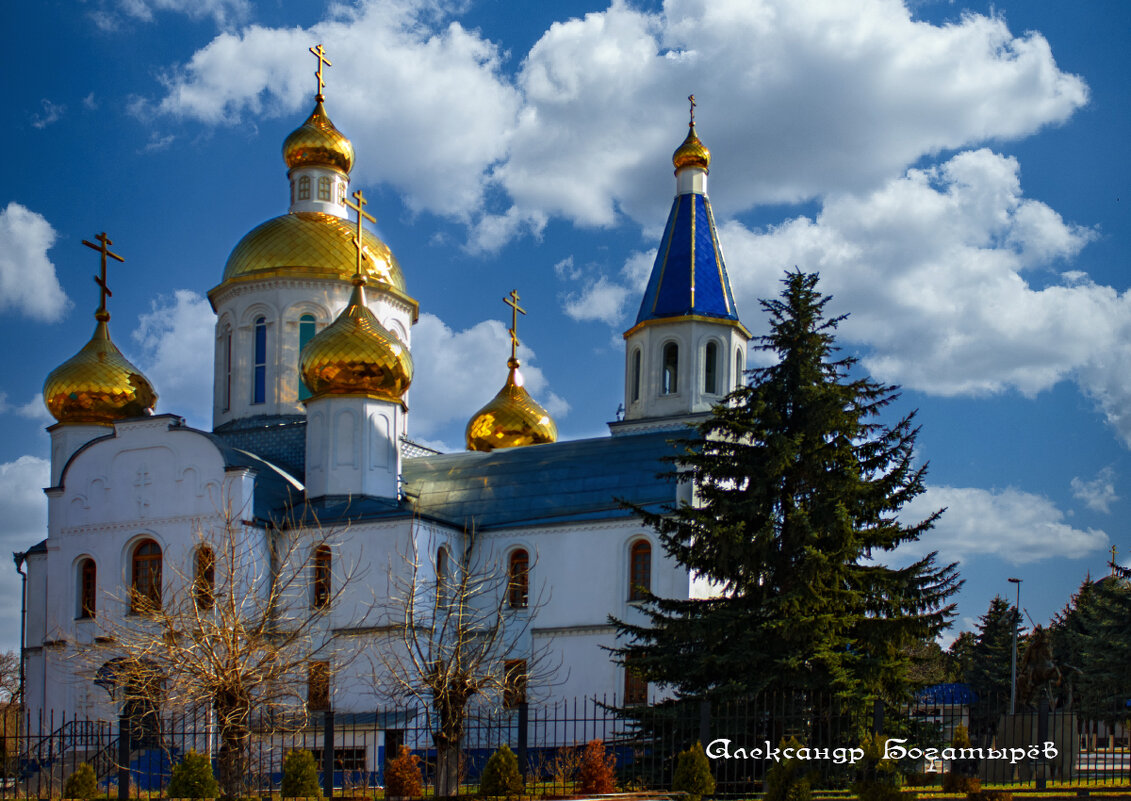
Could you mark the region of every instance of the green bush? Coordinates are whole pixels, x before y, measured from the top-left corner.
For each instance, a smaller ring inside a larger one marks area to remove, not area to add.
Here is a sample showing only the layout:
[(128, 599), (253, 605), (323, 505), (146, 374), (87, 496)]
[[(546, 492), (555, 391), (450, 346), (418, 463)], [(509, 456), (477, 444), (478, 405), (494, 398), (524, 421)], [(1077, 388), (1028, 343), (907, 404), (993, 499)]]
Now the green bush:
[(80, 764), (74, 772), (66, 779), (63, 789), (63, 799), (81, 799), (87, 801), (100, 795), (97, 779), (92, 766), (85, 762)]
[(885, 757), (887, 738), (884, 734), (874, 734), (865, 738), (860, 745), (864, 751), (864, 766), (862, 778), (852, 786), (853, 794), (861, 801), (914, 801), (918, 796), (914, 793), (902, 793), (900, 789), (900, 780), (897, 761)]
[(681, 791), (688, 794), (689, 801), (700, 801), (703, 797), (712, 795), (715, 790), (715, 783), (708, 760), (701, 744), (697, 742), (694, 746), (678, 755), (672, 783), (673, 791)]
[(521, 795), (523, 788), (523, 781), (519, 768), (517, 758), (507, 745), (503, 743), (489, 758), (483, 771), (480, 781), (480, 794), (486, 796), (500, 796), (513, 797)]
[(385, 772), (385, 798), (406, 797), (414, 798), (423, 796), (423, 785), (419, 765), (420, 757), (410, 752), (408, 746), (401, 746), (398, 754), (392, 759), (387, 761)]
[[(765, 780), (765, 801), (811, 801), (811, 786), (804, 761), (796, 759), (787, 759), (775, 763), (767, 772)], [(794, 736), (787, 740), (783, 739), (780, 744), (781, 748), (799, 749), (803, 745)]]
[(322, 794), (318, 779), (318, 771), (312, 752), (304, 750), (293, 750), (287, 753), (283, 763), (283, 773), (280, 792), (283, 798), (321, 798)]
[(190, 750), (179, 763), (174, 766), (170, 781), (165, 791), (166, 796), (172, 798), (216, 798), (220, 793), (209, 756)]

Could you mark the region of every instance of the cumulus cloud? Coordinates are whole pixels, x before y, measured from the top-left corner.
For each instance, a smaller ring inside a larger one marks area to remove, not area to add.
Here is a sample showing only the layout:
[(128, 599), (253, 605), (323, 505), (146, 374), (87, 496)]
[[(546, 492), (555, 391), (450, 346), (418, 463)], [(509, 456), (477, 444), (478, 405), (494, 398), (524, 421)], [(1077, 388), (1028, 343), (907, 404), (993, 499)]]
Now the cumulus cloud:
[(566, 314), (576, 321), (600, 321), (614, 326), (623, 319), (625, 306), (630, 294), (629, 289), (614, 282), (602, 275), (595, 281), (588, 283), (581, 291), (571, 293), (565, 298), (564, 309)]
[[(506, 379), (506, 362), (510, 352), (510, 338), (506, 328), (497, 320), (486, 320), (462, 331), (455, 331), (433, 314), (423, 313), (413, 328), (412, 343), (415, 373), (409, 399), (411, 412), (409, 436), (415, 439), (434, 435), (443, 426), (454, 421), (463, 423), (497, 393)], [(518, 353), (527, 391), (555, 417), (563, 417), (569, 410), (568, 402), (547, 389), (547, 381), (540, 368), (533, 364), (536, 357), (531, 349), (521, 344)]]
[(114, 2), (103, 0), (90, 13), (91, 17), (102, 30), (117, 30), (125, 20), (152, 22), (157, 11), (183, 14), (194, 20), (210, 18), (219, 28), (227, 28), (240, 23), (248, 18), (251, 6), (248, 0), (118, 0)]
[(45, 98), (41, 100), (42, 112), (31, 116), (31, 125), (37, 129), (43, 129), (56, 122), (62, 117), (66, 110), (66, 105), (54, 102)]
[(1092, 480), (1085, 480), (1074, 476), (1069, 484), (1074, 497), (1084, 502), (1087, 507), (1095, 511), (1103, 513), (1109, 513), (1111, 504), (1119, 500), (1114, 487), (1114, 470), (1110, 467), (1105, 467)]
[(47, 410), (42, 395), (38, 393), (34, 394), (25, 404), (12, 404), (8, 402), (6, 393), (0, 392), (0, 413), (13, 413), (21, 417), (32, 420), (47, 423), (52, 421), (51, 415)]
[(207, 429), (211, 428), (215, 316), (207, 299), (192, 291), (178, 289), (172, 297), (163, 296), (151, 302), (151, 311), (140, 316), (138, 325), (131, 335), (140, 348), (138, 364), (159, 394), (159, 411), (168, 411), (184, 416), (190, 425)]
[(1025, 564), (1047, 559), (1076, 559), (1102, 550), (1108, 545), (1108, 536), (1104, 531), (1091, 528), (1077, 529), (1064, 522), (1064, 514), (1049, 498), (1013, 488), (997, 490), (943, 486), (932, 486), (905, 507), (902, 517), (906, 520), (921, 520), (944, 506), (946, 511), (933, 528), (916, 543), (900, 547), (896, 553), (908, 558), (938, 550), (942, 562), (966, 561), (979, 556), (995, 556), (1013, 564)]
[(58, 321), (72, 305), (58, 282), (54, 265), (46, 254), (54, 244), (57, 236), (54, 229), (43, 216), (15, 202), (11, 202), (0, 213), (0, 310), (10, 309), (35, 319), (50, 322)]
[[(10, 462), (0, 464), (0, 519), (5, 521), (0, 533), (0, 546), (4, 553), (23, 552), (47, 536), (47, 502), (42, 489), (50, 484), (50, 467), (49, 460), (25, 454)], [(19, 581), (9, 580), (0, 583), (0, 633), (1, 649), (18, 646), (20, 595), (21, 586)]]

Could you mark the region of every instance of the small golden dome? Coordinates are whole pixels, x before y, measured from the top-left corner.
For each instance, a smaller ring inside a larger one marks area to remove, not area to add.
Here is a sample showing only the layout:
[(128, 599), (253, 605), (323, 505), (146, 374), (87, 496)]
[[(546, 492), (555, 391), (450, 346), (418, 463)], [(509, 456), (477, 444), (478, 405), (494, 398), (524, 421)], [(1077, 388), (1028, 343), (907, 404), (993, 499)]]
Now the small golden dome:
[(556, 423), (544, 408), (531, 398), (524, 388), (518, 360), (513, 358), (508, 361), (510, 371), (506, 382), (498, 394), (471, 418), (465, 432), (467, 450), (490, 451), (495, 449), (552, 443), (557, 439)]
[(288, 168), (311, 165), (332, 167), (348, 174), (351, 170), (354, 158), (354, 152), (351, 142), (335, 127), (326, 114), (322, 101), (318, 99), (311, 115), (301, 126), (288, 135), (283, 144), (283, 157)]
[(407, 347), (380, 324), (365, 304), (362, 280), (356, 280), (350, 302), (336, 320), (312, 338), (303, 349), (300, 356), (300, 369), (304, 382), (315, 398), (324, 395), (364, 395), (385, 400), (400, 401), (410, 384), (413, 376), (413, 363)]
[[(232, 251), (224, 269), (223, 282), (260, 277), (328, 278), (351, 280), (357, 255), (353, 241), (357, 227), (348, 220), (320, 212), (293, 212), (265, 221), (245, 235)], [(363, 233), (365, 256), (362, 273), (368, 280), (385, 284), (401, 293), (405, 293), (405, 280), (399, 264), (389, 247), (366, 228)]]
[(117, 420), (150, 414), (157, 401), (157, 395), (144, 375), (124, 357), (110, 339), (107, 325), (109, 314), (101, 310), (96, 316), (98, 321), (92, 338), (78, 353), (51, 372), (45, 381), (43, 393), (45, 403), (52, 416), (61, 423), (110, 424)]
[(707, 171), (710, 163), (710, 152), (703, 144), (698, 137), (692, 122), (688, 135), (684, 141), (674, 153), (672, 159), (676, 172), (684, 167), (697, 167)]

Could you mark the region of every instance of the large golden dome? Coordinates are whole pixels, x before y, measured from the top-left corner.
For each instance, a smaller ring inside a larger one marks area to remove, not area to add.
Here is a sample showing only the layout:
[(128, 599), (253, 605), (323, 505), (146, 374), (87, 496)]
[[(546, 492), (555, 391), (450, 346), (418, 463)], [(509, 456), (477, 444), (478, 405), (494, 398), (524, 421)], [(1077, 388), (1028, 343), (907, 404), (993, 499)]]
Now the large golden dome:
[(555, 442), (557, 438), (556, 424), (545, 409), (536, 402), (525, 390), (517, 359), (512, 358), (507, 362), (510, 370), (506, 383), (496, 396), (471, 418), (465, 432), (467, 450), (490, 451), (495, 449), (517, 447)]
[[(345, 219), (319, 212), (293, 212), (266, 221), (245, 235), (232, 251), (225, 266), (223, 282), (227, 283), (243, 279), (277, 277), (350, 279), (354, 273), (356, 251), (353, 242), (357, 227)], [(369, 230), (363, 230), (365, 257), (362, 270), (367, 279), (384, 284), (403, 294), (405, 290), (405, 281), (399, 264), (388, 246)]]
[(314, 398), (325, 395), (364, 395), (385, 400), (400, 401), (410, 385), (413, 374), (413, 364), (408, 348), (380, 324), (365, 304), (363, 282), (357, 279), (349, 304), (334, 322), (313, 337), (301, 351), (300, 368), (303, 380)]
[(710, 161), (710, 152), (698, 137), (693, 122), (689, 127), (689, 132), (684, 141), (673, 154), (672, 161), (676, 170), (689, 166), (698, 167), (706, 171), (708, 170)]
[(61, 423), (110, 424), (117, 420), (150, 414), (157, 401), (157, 395), (144, 375), (122, 355), (110, 339), (107, 323), (110, 317), (104, 310), (95, 315), (98, 321), (92, 338), (78, 353), (51, 372), (45, 381), (43, 393), (45, 404), (54, 418)]
[(298, 128), (288, 135), (283, 144), (283, 158), (288, 167), (292, 169), (299, 166), (324, 166), (338, 169), (347, 174), (351, 171), (354, 159), (354, 152), (351, 142), (335, 127), (326, 114), (322, 101), (318, 99), (310, 117)]

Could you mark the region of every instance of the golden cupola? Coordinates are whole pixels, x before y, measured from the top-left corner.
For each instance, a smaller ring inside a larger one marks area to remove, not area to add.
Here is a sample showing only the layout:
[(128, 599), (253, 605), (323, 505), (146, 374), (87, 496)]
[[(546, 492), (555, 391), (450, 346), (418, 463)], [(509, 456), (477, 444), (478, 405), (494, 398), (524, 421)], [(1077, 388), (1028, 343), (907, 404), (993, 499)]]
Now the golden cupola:
[(691, 112), (689, 124), (689, 131), (685, 139), (673, 154), (672, 161), (677, 173), (685, 167), (693, 167), (701, 169), (705, 172), (709, 172), (710, 156), (710, 150), (700, 141), (695, 128), (694, 113), (695, 103), (693, 94), (689, 98), (691, 106)]
[(111, 340), (108, 328), (110, 316), (104, 303), (109, 292), (106, 286), (106, 257), (124, 260), (107, 249), (111, 242), (104, 233), (99, 235), (99, 247), (83, 239), (83, 244), (100, 251), (102, 255), (101, 277), (95, 278), (101, 289), (101, 301), (95, 316), (97, 322), (92, 338), (81, 350), (50, 373), (44, 383), (43, 396), (49, 412), (59, 423), (108, 425), (121, 419), (149, 415), (156, 405), (157, 395), (147, 378), (125, 358)]
[(546, 410), (531, 397), (525, 388), (516, 353), (518, 341), (516, 331), (518, 313), (526, 313), (517, 304), (519, 297), (515, 290), (503, 301), (512, 307), (511, 355), (508, 361), (509, 374), (502, 389), (469, 420), (465, 432), (466, 448), (473, 451), (491, 451), (496, 449), (553, 443), (558, 439), (556, 423)]
[(315, 399), (327, 395), (358, 395), (400, 403), (412, 380), (413, 364), (408, 348), (395, 336), (382, 326), (366, 305), (364, 294), (365, 278), (356, 275), (349, 303), (336, 320), (312, 338), (303, 349), (300, 356), (300, 368), (303, 380)]
[(307, 120), (298, 128), (288, 135), (283, 144), (283, 157), (288, 169), (304, 166), (331, 167), (347, 174), (351, 171), (354, 160), (354, 150), (351, 142), (333, 124), (326, 113), (323, 103), (324, 99), (320, 93), (316, 98), (315, 108)]

